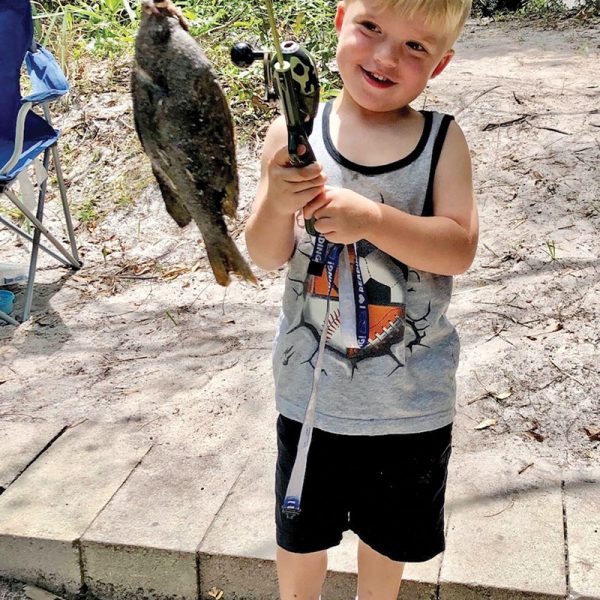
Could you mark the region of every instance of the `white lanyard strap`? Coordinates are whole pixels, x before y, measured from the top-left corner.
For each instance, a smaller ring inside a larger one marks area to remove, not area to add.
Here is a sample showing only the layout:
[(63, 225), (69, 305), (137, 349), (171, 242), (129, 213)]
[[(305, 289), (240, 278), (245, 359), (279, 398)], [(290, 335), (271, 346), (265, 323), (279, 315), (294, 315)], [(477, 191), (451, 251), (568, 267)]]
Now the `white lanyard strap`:
[(358, 348), (356, 322), (356, 310), (354, 284), (354, 279), (349, 257), (347, 245), (344, 247), (340, 255), (338, 274), (339, 290), (339, 303), (341, 330), (343, 343), (346, 348)]

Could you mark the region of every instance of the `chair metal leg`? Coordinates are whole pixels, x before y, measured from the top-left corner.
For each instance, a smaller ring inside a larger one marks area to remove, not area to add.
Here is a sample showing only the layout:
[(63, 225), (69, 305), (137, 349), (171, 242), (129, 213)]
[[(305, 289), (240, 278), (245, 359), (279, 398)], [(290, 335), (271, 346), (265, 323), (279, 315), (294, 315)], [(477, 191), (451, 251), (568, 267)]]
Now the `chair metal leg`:
[(52, 147), (53, 161), (57, 178), (58, 185), (62, 202), (66, 226), (68, 232), (72, 255), (79, 264), (80, 267), (82, 264), (78, 254), (77, 246), (68, 202), (64, 182), (57, 144)]
[[(72, 257), (64, 247), (49, 231), (35, 215), (23, 204), (11, 190), (5, 189), (4, 192), (11, 201), (32, 223), (37, 230), (41, 231), (44, 235), (67, 260), (70, 266), (75, 269), (79, 269), (81, 265), (79, 261)], [(44, 186), (45, 191), (45, 183)]]
[[(33, 296), (33, 290), (37, 264), (38, 251), (40, 243), (42, 221), (47, 185), (47, 177), (40, 185), (36, 215), (37, 224), (34, 232), (32, 246), (28, 280), (25, 294), (24, 305), (21, 321), (25, 322), (29, 317)], [(46, 149), (44, 153), (43, 164), (45, 170), (48, 171), (50, 149)], [(51, 239), (55, 245), (58, 243)]]
[[(15, 232), (17, 234), (32, 243), (34, 238), (25, 231), (12, 223), (0, 215), (0, 222), (8, 228)], [(49, 255), (56, 260), (62, 263), (64, 266), (69, 267), (72, 265), (62, 257), (52, 251), (41, 243), (40, 242), (39, 247)]]
[[(67, 227), (72, 254), (81, 267), (82, 264), (79, 258), (77, 248), (71, 216), (67, 198), (58, 150), (58, 141), (52, 147), (54, 165), (65, 217), (65, 222)], [(42, 106), (45, 118), (52, 127), (52, 120), (48, 102), (44, 102)]]
[(18, 326), (19, 322), (9, 315), (5, 313), (2, 311), (0, 311), (0, 320), (2, 320), (8, 323), (9, 324)]
[[(24, 301), (24, 305), (21, 320), (24, 323), (29, 317), (33, 297), (33, 289), (36, 271), (39, 244), (41, 234), (37, 227), (34, 232), (29, 270), (28, 279)], [(43, 203), (43, 199), (42, 201), (39, 203)]]

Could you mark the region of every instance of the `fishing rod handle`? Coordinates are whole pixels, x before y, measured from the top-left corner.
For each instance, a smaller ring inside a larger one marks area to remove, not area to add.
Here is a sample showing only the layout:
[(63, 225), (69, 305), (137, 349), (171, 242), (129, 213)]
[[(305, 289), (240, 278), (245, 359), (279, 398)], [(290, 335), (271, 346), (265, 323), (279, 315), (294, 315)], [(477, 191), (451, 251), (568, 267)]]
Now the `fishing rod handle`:
[[(316, 162), (316, 158), (304, 131), (301, 132), (288, 129), (288, 151), (290, 158), (290, 163), (292, 167), (301, 168)], [(315, 218), (305, 219), (305, 228), (308, 234), (312, 236), (318, 235), (314, 226)], [(303, 154), (298, 154), (298, 147), (302, 145), (306, 148)]]

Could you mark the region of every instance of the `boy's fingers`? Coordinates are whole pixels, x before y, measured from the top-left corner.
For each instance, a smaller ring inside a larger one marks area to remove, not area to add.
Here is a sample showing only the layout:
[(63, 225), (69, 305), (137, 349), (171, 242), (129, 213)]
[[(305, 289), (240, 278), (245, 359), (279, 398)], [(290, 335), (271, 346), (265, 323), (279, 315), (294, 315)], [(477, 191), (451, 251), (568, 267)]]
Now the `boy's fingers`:
[[(291, 166), (290, 157), (289, 151), (287, 146), (283, 146), (274, 154), (273, 158), (275, 162), (279, 165), (283, 167), (287, 167)], [(297, 151), (298, 155), (303, 155), (306, 151), (306, 147), (303, 145), (299, 145)]]
[(315, 221), (314, 226), (315, 230), (325, 235), (334, 233), (329, 218), (323, 218)]
[(326, 179), (322, 176), (318, 176), (313, 179), (296, 182), (294, 187), (296, 192), (302, 191), (309, 188), (315, 187), (319, 187), (324, 188), (325, 183)]
[[(297, 170), (303, 173), (306, 173), (303, 178), (310, 177), (311, 179), (314, 175), (322, 170), (322, 166), (316, 162), (304, 167), (292, 167), (289, 152), (287, 146), (284, 146), (275, 153), (272, 158), (272, 162), (281, 167), (291, 170)], [(306, 152), (306, 147), (301, 144), (298, 148), (298, 154), (301, 155)], [(315, 174), (308, 175), (313, 172)]]
[(285, 167), (289, 164), (290, 158), (287, 146), (281, 148), (274, 154), (272, 159), (274, 163), (281, 167)]
[(297, 193), (296, 196), (297, 199), (301, 205), (305, 206), (312, 201), (315, 197), (319, 196), (322, 191), (322, 186), (317, 186), (315, 187), (311, 187)]
[(278, 171), (277, 176), (289, 183), (295, 183), (314, 180), (325, 176), (317, 163), (303, 168), (277, 167)]
[(322, 193), (315, 198), (304, 207), (304, 217), (308, 219), (314, 217), (316, 212), (322, 208), (328, 205), (331, 200), (324, 192), (325, 192), (327, 188), (325, 188)]

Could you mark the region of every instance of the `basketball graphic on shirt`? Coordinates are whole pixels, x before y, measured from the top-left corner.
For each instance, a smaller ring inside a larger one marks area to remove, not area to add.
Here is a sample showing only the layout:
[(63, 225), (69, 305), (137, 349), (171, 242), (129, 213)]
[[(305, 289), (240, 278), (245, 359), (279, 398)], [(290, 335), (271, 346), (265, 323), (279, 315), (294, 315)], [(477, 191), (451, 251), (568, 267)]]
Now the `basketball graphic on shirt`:
[[(391, 353), (394, 358), (393, 346), (403, 343), (404, 339), (406, 311), (406, 272), (401, 265), (369, 243), (362, 241), (357, 244), (358, 258), (368, 302), (369, 327), (368, 344), (363, 348), (346, 348), (342, 337), (339, 307), (338, 282), (339, 271), (336, 272), (331, 293), (330, 312), (325, 331), (327, 338), (326, 344), (329, 349), (344, 355), (355, 361), (371, 356)], [(325, 318), (327, 306), (328, 283), (326, 269), (321, 276), (309, 276), (306, 283), (306, 293), (303, 311), (304, 324), (312, 331), (317, 341), (320, 337)], [(400, 365), (404, 362), (404, 347), (394, 356)], [(349, 248), (350, 263), (353, 270), (356, 258), (353, 250)]]

